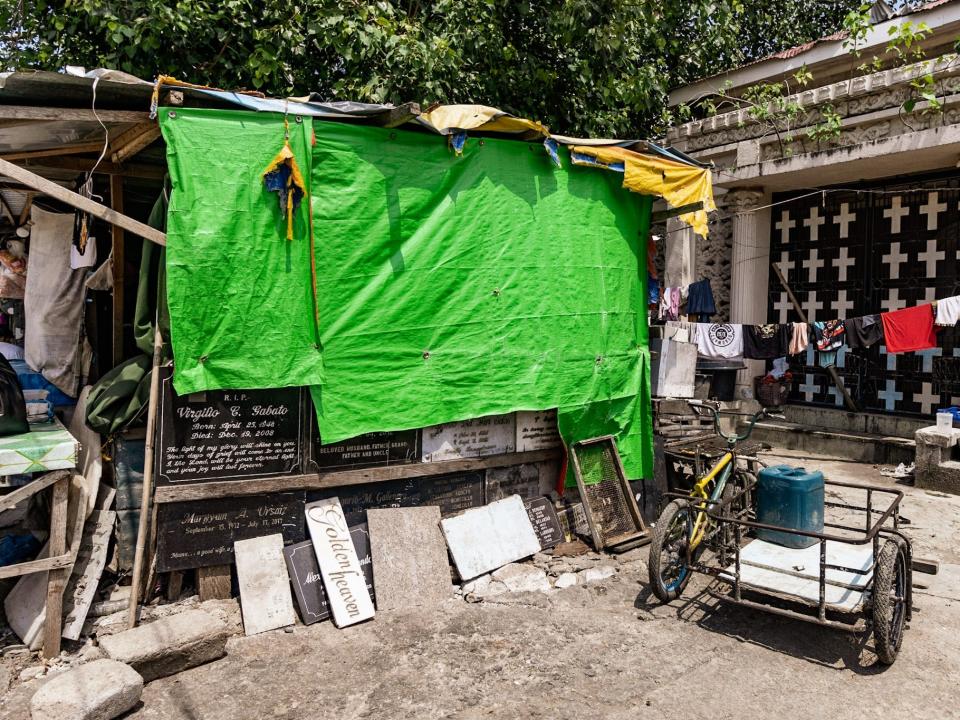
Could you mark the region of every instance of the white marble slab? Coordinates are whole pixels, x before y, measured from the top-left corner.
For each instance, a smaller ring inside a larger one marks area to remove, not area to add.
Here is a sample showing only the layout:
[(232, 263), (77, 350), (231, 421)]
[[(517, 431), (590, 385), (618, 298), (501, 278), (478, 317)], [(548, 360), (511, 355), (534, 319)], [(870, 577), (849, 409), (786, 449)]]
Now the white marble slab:
[(516, 416), (516, 446), (517, 452), (524, 452), (559, 447), (562, 443), (557, 424), (557, 413), (556, 409), (541, 411), (517, 411)]
[(480, 418), (424, 428), (422, 432), (422, 462), (435, 462), (509, 453), (516, 452), (516, 422), (513, 414), (507, 414)]
[(517, 494), (485, 506), (468, 510), (457, 516), (441, 520), (441, 527), (461, 578), (466, 581), (515, 561), (528, 557), (540, 551), (540, 543), (521, 499)]
[(234, 548), (244, 628), (245, 634), (249, 636), (270, 630), (295, 624), (296, 620), (288, 574), (283, 554), (283, 538), (282, 533), (234, 541)]
[[(809, 604), (819, 604), (820, 543), (801, 549), (785, 547), (761, 540), (753, 540), (741, 552), (741, 584), (753, 588), (790, 596)], [(873, 552), (871, 544), (861, 545), (827, 541), (827, 563), (857, 570), (856, 573), (827, 569), (826, 580), (861, 588), (857, 590), (825, 584), (825, 599), (828, 606), (850, 612), (862, 604), (864, 593), (873, 574)], [(733, 578), (736, 566), (732, 564), (724, 570), (728, 578)]]

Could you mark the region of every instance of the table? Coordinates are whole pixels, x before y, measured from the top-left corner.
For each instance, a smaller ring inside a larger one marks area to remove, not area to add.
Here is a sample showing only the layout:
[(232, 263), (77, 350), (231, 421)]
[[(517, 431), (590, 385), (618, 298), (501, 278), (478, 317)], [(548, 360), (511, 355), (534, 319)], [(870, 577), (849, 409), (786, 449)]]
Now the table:
[(55, 470), (76, 468), (79, 449), (79, 443), (57, 419), (51, 423), (31, 424), (27, 433), (4, 437), (0, 437), (0, 476), (6, 476)]
[(48, 487), (53, 487), (50, 508), (50, 531), (47, 557), (0, 568), (0, 579), (42, 572), (48, 572), (43, 654), (48, 658), (57, 656), (60, 651), (60, 641), (63, 593), (76, 557), (82, 532), (85, 501), (79, 503), (71, 545), (67, 548), (67, 505), (72, 469), (76, 466), (79, 444), (60, 422), (56, 422), (32, 425), (27, 433), (0, 438), (0, 476), (29, 473), (47, 472), (13, 491), (0, 497), (0, 512), (12, 508), (24, 500)]

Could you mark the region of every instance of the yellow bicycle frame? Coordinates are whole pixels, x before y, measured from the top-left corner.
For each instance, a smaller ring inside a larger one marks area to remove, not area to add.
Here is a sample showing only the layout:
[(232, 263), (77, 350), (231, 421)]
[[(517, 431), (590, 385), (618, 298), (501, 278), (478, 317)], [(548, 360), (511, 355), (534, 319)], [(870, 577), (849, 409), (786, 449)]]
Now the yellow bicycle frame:
[(708, 517), (705, 512), (705, 501), (710, 499), (706, 489), (709, 484), (722, 472), (733, 459), (733, 453), (727, 452), (720, 459), (711, 471), (698, 480), (691, 491), (690, 496), (702, 500), (698, 505), (700, 510), (695, 521), (690, 543), (690, 551), (694, 550), (702, 540), (706, 529)]

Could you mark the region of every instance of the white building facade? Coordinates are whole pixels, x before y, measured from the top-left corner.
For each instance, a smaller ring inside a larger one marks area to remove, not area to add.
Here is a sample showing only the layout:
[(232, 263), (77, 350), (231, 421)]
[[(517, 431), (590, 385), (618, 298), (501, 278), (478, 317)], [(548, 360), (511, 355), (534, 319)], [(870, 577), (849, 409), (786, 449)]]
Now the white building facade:
[[(907, 15), (878, 17), (852, 53), (852, 41), (838, 34), (675, 90), (670, 96), (672, 106), (691, 105), (719, 93), (734, 97), (759, 84), (786, 81), (796, 87), (795, 73), (809, 72), (813, 79), (783, 101), (795, 115), (783, 121), (761, 119), (745, 105), (670, 129), (666, 142), (704, 162), (713, 162), (719, 212), (706, 242), (673, 220), (668, 228), (664, 285), (683, 285), (703, 277), (711, 278), (723, 321), (748, 324), (800, 320), (770, 265), (776, 261), (811, 322), (863, 316), (916, 305), (960, 293), (960, 61), (953, 48), (960, 34), (960, 2), (939, 0)], [(836, 365), (846, 387), (864, 411), (907, 416), (929, 415), (938, 407), (960, 403), (960, 387), (947, 380), (960, 362), (960, 333), (948, 328), (936, 349), (894, 356), (881, 345), (856, 354), (842, 351)], [(796, 374), (791, 401), (834, 408), (844, 405), (840, 394), (811, 351), (792, 362)], [(930, 27), (921, 42), (925, 60), (906, 60), (887, 50), (891, 37), (901, 36), (905, 30)], [(765, 369), (754, 360), (740, 378), (740, 398), (752, 397), (751, 378)], [(878, 72), (859, 67), (876, 55), (881, 59)], [(932, 86), (937, 98), (931, 103), (920, 95)]]

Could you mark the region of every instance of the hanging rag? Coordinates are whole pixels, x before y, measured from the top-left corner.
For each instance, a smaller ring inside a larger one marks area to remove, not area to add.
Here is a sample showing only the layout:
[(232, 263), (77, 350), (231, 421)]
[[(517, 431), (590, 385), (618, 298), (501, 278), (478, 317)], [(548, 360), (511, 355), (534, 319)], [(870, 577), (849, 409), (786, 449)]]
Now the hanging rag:
[(698, 315), (700, 322), (709, 323), (711, 316), (717, 313), (714, 297), (709, 279), (703, 279), (690, 285), (688, 290), (687, 309), (687, 313), (691, 315)]
[(797, 355), (805, 352), (810, 344), (809, 337), (810, 325), (806, 323), (792, 322), (791, 335), (788, 350), (788, 355)]
[(32, 228), (30, 242), (30, 268), (27, 275), (23, 305), (26, 314), (25, 343), (25, 357), (28, 365), (71, 398), (75, 398), (80, 388), (80, 379), (87, 374), (89, 355), (84, 322), (86, 269), (71, 270), (70, 265), (70, 252), (74, 221), (74, 213), (49, 213), (35, 205), (31, 208)]
[(954, 296), (936, 301), (936, 324), (942, 326), (953, 326), (960, 322), (960, 296)]
[(845, 334), (844, 320), (836, 319), (824, 322), (817, 322), (813, 323), (816, 347), (818, 351), (818, 361), (821, 367), (828, 368), (836, 365), (837, 357), (837, 351), (843, 346)]
[(766, 324), (762, 325), (744, 325), (743, 356), (748, 359), (773, 359), (785, 356), (788, 351), (791, 338), (791, 329), (789, 325)]
[(650, 276), (654, 279), (658, 279), (658, 276), (656, 266), (657, 244), (651, 237), (647, 244), (647, 269)]
[(934, 326), (933, 309), (931, 303), (881, 314), (884, 336), (887, 352), (894, 353), (911, 352), (936, 347), (937, 343), (936, 332)]
[(843, 346), (845, 331), (844, 321), (839, 319), (822, 322), (815, 322), (814, 327), (817, 350), (823, 352), (838, 350)]
[(884, 339), (882, 322), (879, 315), (874, 314), (858, 318), (852, 318), (845, 321), (846, 331), (846, 343), (851, 349), (862, 348), (868, 348)]
[(284, 146), (262, 173), (264, 183), (268, 191), (278, 193), (281, 211), (287, 220), (287, 240), (293, 240), (293, 218), (306, 192), (306, 186), (289, 141), (289, 128), (288, 121), (284, 118), (285, 134)]
[(648, 273), (648, 304), (653, 305), (658, 305), (660, 298), (660, 289), (659, 282), (655, 276), (650, 276)]
[(680, 296), (680, 287), (671, 287), (669, 288), (664, 288), (663, 295), (660, 301), (660, 306), (659, 319), (666, 321), (674, 321), (679, 320)]

